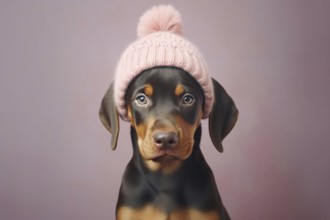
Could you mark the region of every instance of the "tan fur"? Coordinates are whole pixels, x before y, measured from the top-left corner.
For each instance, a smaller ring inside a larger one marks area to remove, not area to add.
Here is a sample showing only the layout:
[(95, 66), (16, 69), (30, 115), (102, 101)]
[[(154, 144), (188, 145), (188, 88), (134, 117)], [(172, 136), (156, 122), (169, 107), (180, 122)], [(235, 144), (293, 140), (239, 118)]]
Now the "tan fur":
[(162, 163), (156, 162), (152, 160), (144, 160), (144, 162), (149, 169), (150, 170), (156, 172), (154, 171), (159, 171), (166, 175), (168, 175), (172, 173), (178, 169), (181, 165), (182, 164), (182, 160), (175, 160), (169, 163), (164, 164)]
[(176, 87), (175, 91), (175, 95), (177, 96), (181, 96), (184, 92), (184, 88), (182, 84), (178, 84)]
[(213, 211), (203, 212), (193, 209), (189, 209), (179, 210), (169, 214), (167, 214), (155, 207), (150, 205), (148, 205), (142, 208), (136, 209), (135, 209), (127, 207), (121, 207), (118, 209), (117, 216), (117, 220), (220, 220), (220, 218), (216, 211)]
[[(138, 140), (139, 150), (141, 154), (144, 159), (147, 166), (151, 171), (161, 171), (168, 174), (176, 170), (181, 164), (183, 160), (189, 157), (192, 151), (193, 146), (194, 142), (193, 136), (195, 127), (184, 123), (183, 119), (179, 120), (175, 119), (178, 123), (177, 122), (175, 126), (171, 123), (163, 127), (154, 126), (156, 119), (151, 118), (143, 124), (136, 126), (133, 121), (132, 121), (138, 135)], [(152, 134), (157, 131), (161, 131), (166, 132), (172, 131), (178, 134), (180, 142), (173, 150), (170, 150), (166, 153), (179, 159), (169, 163), (165, 164), (156, 162), (152, 160), (154, 157), (163, 153), (157, 147), (153, 142)]]
[(153, 92), (153, 88), (151, 84), (147, 84), (144, 89), (144, 92), (147, 96), (151, 97), (152, 96), (154, 91)]

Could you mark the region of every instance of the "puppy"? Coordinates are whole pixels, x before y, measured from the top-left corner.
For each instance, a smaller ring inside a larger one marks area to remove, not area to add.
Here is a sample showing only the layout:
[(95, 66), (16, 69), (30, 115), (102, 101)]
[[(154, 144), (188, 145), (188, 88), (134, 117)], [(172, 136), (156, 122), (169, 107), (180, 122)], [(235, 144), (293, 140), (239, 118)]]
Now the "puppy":
[[(144, 71), (132, 80), (128, 86), (125, 98), (128, 119), (131, 124), (131, 136), (133, 148), (133, 156), (128, 164), (124, 173), (117, 203), (116, 216), (119, 220), (132, 219), (161, 220), (165, 219), (176, 220), (199, 220), (203, 219), (218, 220), (226, 220), (230, 218), (223, 204), (212, 172), (203, 156), (200, 148), (201, 130), (201, 122), (205, 100), (203, 89), (193, 76), (184, 70), (176, 67), (163, 67), (150, 68)], [(215, 100), (209, 118), (209, 131), (212, 142), (218, 151), (223, 152), (222, 141), (234, 126), (237, 120), (238, 111), (233, 101), (223, 88), (216, 80), (212, 79)], [(114, 88), (112, 84), (103, 99), (99, 113), (102, 123), (112, 134), (112, 149), (116, 148), (119, 129), (119, 117), (114, 98)]]

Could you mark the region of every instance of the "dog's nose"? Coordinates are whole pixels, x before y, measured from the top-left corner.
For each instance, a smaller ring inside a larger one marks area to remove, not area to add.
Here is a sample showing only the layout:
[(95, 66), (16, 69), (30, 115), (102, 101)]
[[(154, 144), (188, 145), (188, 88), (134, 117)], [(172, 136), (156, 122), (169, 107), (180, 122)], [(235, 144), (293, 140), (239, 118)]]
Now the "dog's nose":
[(174, 132), (158, 132), (153, 135), (154, 144), (160, 149), (168, 149), (172, 148), (176, 146), (178, 142), (178, 135)]

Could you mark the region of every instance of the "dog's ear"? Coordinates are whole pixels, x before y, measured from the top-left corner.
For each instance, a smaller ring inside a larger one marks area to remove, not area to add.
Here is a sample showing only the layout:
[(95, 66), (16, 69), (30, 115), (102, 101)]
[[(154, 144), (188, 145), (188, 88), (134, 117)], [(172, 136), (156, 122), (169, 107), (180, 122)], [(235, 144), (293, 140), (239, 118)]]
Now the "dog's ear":
[(209, 117), (209, 131), (211, 139), (215, 147), (219, 152), (223, 152), (222, 140), (225, 138), (232, 129), (236, 123), (238, 116), (238, 111), (233, 100), (227, 93), (223, 87), (214, 79), (212, 78), (213, 85), (215, 98), (213, 107)]
[(114, 151), (116, 148), (119, 131), (119, 119), (118, 114), (114, 100), (114, 93), (113, 84), (112, 82), (104, 97), (103, 98), (99, 112), (99, 116), (102, 123), (108, 131), (112, 134), (111, 141), (111, 147)]

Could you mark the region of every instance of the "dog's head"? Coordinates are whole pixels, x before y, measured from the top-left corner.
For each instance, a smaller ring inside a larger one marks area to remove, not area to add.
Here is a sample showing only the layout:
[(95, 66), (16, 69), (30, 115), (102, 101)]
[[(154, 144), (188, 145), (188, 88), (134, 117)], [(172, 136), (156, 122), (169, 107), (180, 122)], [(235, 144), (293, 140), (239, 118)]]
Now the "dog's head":
[[(157, 170), (161, 165), (178, 164), (189, 157), (193, 151), (195, 130), (199, 127), (203, 113), (204, 98), (202, 89), (196, 80), (188, 73), (181, 69), (173, 67), (158, 67), (142, 71), (130, 84), (127, 90), (125, 97), (126, 106), (131, 124), (137, 135), (138, 151), (150, 169)], [(233, 101), (221, 86), (214, 79), (213, 82), (215, 101), (212, 111), (209, 117), (209, 130), (212, 141), (217, 149), (222, 152), (222, 140), (230, 131), (236, 123), (238, 112)], [(104, 125), (112, 134), (112, 148), (115, 149), (119, 131), (119, 122), (115, 104), (113, 98), (113, 89), (111, 85), (103, 100), (99, 114), (101, 120)]]

